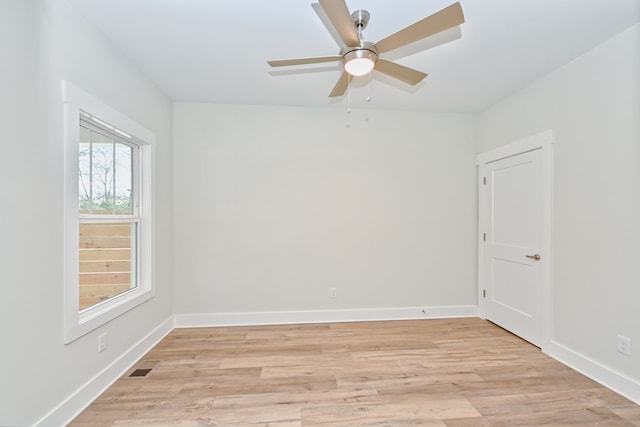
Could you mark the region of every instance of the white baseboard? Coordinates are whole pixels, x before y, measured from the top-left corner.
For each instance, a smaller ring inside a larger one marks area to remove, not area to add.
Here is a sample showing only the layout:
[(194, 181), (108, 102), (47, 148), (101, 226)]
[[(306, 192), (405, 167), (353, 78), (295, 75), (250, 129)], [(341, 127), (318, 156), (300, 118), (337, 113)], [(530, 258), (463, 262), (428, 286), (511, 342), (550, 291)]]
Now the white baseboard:
[(639, 405), (640, 405), (640, 383), (602, 364), (576, 352), (552, 340), (549, 345), (543, 348), (544, 352), (555, 359), (597, 382), (615, 392)]
[(81, 387), (37, 422), (34, 426), (63, 426), (68, 424), (92, 402), (128, 370), (139, 359), (168, 334), (174, 328), (172, 316), (163, 322), (108, 366)]
[(261, 325), (288, 324), (346, 322), (393, 320), (474, 317), (478, 315), (477, 306), (444, 306), (366, 309), (338, 310), (287, 311), (277, 312), (257, 312), (223, 313), (175, 314), (175, 328), (226, 326)]

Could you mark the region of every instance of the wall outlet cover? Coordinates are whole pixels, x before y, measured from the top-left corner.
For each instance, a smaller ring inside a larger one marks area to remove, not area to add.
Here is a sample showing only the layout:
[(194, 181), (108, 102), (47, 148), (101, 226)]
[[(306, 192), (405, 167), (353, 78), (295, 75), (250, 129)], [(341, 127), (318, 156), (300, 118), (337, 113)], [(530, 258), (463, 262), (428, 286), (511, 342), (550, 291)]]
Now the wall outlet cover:
[(631, 354), (631, 339), (627, 337), (618, 334), (617, 351), (628, 356), (632, 355)]

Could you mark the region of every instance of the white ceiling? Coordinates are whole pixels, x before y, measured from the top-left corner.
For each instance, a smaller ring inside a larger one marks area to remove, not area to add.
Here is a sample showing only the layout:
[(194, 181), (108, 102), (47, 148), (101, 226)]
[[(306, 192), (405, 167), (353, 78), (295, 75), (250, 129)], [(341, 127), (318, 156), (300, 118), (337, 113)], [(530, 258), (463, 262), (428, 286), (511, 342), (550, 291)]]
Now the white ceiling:
[[(267, 65), (266, 60), (318, 56), (338, 55), (339, 47), (334, 32), (317, 3), (307, 0), (70, 0), (75, 7), (173, 100), (218, 103), (347, 107), (347, 96), (331, 100), (327, 96), (341, 73), (338, 63), (273, 69)], [(640, 0), (460, 0), (467, 21), (460, 26), (382, 56), (430, 74), (421, 84), (412, 87), (375, 72), (369, 85), (366, 77), (353, 80), (349, 98), (351, 107), (472, 112), (480, 111), (571, 60), (640, 20)], [(372, 18), (364, 34), (367, 40), (375, 42), (451, 4), (454, 0), (347, 0), (348, 10), (367, 9)]]

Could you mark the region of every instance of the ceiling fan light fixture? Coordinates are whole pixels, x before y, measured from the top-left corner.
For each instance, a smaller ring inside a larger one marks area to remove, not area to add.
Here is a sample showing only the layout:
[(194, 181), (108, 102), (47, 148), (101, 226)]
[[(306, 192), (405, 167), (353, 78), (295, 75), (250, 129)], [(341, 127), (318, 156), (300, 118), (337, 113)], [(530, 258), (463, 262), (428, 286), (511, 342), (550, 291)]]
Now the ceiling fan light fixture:
[(342, 63), (345, 71), (352, 76), (362, 76), (367, 74), (373, 70), (378, 57), (377, 52), (371, 43), (365, 42), (361, 47), (347, 47), (341, 52), (342, 56)]
[(374, 68), (374, 64), (373, 60), (367, 57), (363, 57), (359, 58), (354, 58), (345, 62), (344, 67), (346, 72), (353, 76), (362, 76), (367, 74)]

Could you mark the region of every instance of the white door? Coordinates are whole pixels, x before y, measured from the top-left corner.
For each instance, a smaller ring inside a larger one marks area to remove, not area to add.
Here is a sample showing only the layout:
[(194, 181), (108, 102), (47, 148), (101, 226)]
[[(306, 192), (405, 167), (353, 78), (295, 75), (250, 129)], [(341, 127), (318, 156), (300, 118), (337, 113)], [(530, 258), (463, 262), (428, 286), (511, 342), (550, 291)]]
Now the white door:
[(548, 339), (550, 250), (550, 169), (545, 161), (545, 153), (542, 146), (493, 160), (488, 156), (480, 166), (480, 233), (480, 304), (484, 317), (539, 347)]

